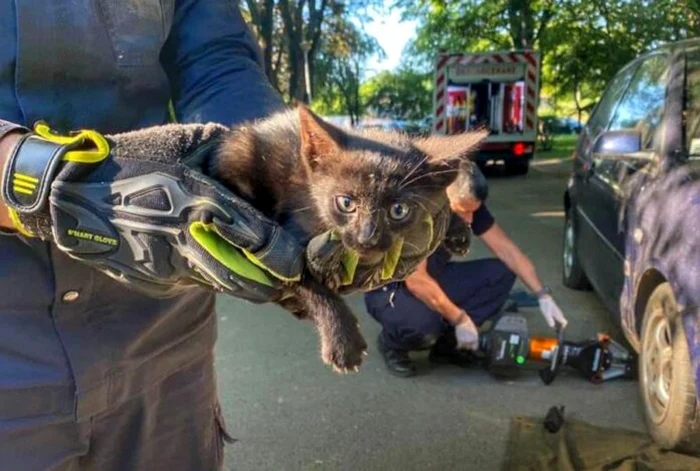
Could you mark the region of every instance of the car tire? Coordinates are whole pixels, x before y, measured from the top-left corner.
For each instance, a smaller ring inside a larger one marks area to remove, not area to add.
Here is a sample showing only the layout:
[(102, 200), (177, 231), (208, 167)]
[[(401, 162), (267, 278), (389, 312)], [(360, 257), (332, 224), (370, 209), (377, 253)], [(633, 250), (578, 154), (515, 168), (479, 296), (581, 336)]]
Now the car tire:
[(590, 289), (590, 284), (586, 275), (580, 263), (579, 258), (577, 240), (573, 217), (574, 207), (566, 211), (562, 253), (562, 280), (564, 285), (569, 288), (577, 290), (586, 290)]
[(505, 168), (507, 175), (526, 175), (529, 171), (529, 160), (518, 160), (514, 161), (505, 161)]
[(641, 337), (641, 345), (639, 359), (639, 387), (647, 428), (653, 438), (662, 448), (695, 454), (700, 452), (700, 417), (696, 398), (695, 376), (691, 366), (689, 349), (682, 320), (671, 286), (666, 282), (656, 288), (651, 295), (645, 309)]

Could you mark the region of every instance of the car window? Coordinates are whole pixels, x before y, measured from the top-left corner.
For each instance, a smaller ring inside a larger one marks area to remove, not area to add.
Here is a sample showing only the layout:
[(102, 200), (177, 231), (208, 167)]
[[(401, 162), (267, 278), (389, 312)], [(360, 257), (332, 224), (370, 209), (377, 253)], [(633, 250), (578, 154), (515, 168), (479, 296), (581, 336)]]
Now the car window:
[[(602, 97), (596, 106), (587, 124), (590, 134), (595, 137), (607, 128), (613, 114), (625, 91), (629, 85), (634, 73), (637, 69), (638, 65), (634, 64), (623, 71), (614, 77), (606, 89)], [(600, 180), (611, 187), (614, 186), (615, 176), (617, 173), (617, 162), (609, 160), (593, 159), (594, 171), (594, 175)]]
[(588, 122), (589, 130), (592, 136), (596, 136), (602, 131), (607, 128), (609, 122), (612, 114), (615, 108), (627, 87), (636, 69), (635, 65), (625, 70), (614, 78), (607, 88), (604, 94), (592, 114)]
[(685, 131), (686, 141), (686, 149), (691, 159), (700, 159), (700, 49), (691, 50), (687, 55), (686, 68), (686, 127)]
[(637, 131), (641, 134), (642, 150), (652, 150), (655, 144), (654, 139), (657, 127), (661, 123), (665, 100), (666, 85), (668, 80), (669, 66), (668, 56), (660, 54), (649, 57), (643, 62), (637, 70), (628, 88), (616, 109), (608, 130), (632, 130)]

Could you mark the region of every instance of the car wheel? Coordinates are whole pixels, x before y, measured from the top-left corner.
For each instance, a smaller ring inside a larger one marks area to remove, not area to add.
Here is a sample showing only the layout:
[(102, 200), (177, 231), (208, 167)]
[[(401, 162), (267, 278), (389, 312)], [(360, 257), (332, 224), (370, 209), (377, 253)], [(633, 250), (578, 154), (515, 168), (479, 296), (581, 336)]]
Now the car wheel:
[(518, 160), (514, 161), (506, 161), (505, 166), (506, 173), (510, 175), (526, 175), (529, 170), (529, 160)]
[(577, 241), (573, 216), (574, 209), (572, 207), (566, 212), (565, 221), (562, 256), (562, 272), (563, 284), (571, 289), (582, 290), (586, 290), (590, 288), (589, 282), (583, 269), (580, 264), (578, 252)]
[(689, 350), (680, 313), (672, 289), (668, 283), (663, 283), (654, 290), (645, 309), (641, 338), (641, 349), (639, 359), (639, 382), (645, 417), (648, 429), (655, 441), (663, 448), (694, 453), (700, 452), (700, 432), (695, 383), (695, 376), (691, 367)]

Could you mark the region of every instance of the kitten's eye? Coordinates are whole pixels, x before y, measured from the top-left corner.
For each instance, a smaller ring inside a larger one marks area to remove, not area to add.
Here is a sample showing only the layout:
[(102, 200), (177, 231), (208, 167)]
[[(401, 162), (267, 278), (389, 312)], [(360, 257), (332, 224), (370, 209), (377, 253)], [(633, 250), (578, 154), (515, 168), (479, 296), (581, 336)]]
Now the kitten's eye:
[(410, 207), (405, 203), (393, 203), (390, 209), (390, 217), (395, 220), (399, 221), (404, 219), (408, 216)]
[(339, 211), (345, 213), (351, 213), (355, 212), (356, 208), (356, 204), (354, 200), (350, 197), (346, 195), (342, 195), (340, 196), (336, 196), (335, 201), (336, 206)]

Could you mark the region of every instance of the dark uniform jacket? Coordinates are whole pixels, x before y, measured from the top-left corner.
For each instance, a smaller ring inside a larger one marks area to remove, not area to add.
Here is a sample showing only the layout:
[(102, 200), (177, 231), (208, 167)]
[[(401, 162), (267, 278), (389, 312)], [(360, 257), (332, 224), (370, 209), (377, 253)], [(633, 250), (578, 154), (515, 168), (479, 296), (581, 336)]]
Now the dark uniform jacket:
[[(0, 5), (0, 118), (28, 126), (41, 119), (63, 132), (90, 127), (107, 134), (166, 122), (168, 101), (172, 99), (179, 122), (218, 122), (229, 124), (268, 114), (282, 104), (260, 70), (257, 47), (232, 0), (65, 0), (55, 1), (1, 0)], [(214, 295), (198, 290), (178, 298), (155, 300), (127, 290), (115, 281), (56, 252), (50, 245), (3, 234), (0, 238), (0, 422), (73, 414), (79, 421), (137, 394), (175, 371), (211, 353), (215, 339)]]

